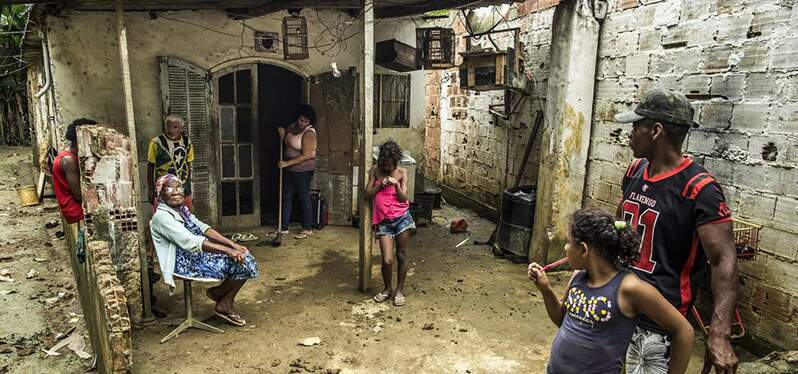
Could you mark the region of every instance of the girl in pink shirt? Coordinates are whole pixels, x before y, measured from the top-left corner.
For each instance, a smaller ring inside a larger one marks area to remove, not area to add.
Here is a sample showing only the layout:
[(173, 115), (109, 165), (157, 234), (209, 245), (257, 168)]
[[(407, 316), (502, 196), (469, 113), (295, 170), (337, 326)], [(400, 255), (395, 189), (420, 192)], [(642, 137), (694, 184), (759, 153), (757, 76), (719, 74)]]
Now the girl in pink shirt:
[[(366, 190), (367, 198), (372, 199), (373, 211), (372, 223), (375, 227), (375, 232), (379, 242), (382, 255), (382, 273), (385, 286), (384, 290), (373, 297), (376, 302), (382, 302), (393, 296), (393, 303), (396, 307), (405, 305), (405, 297), (403, 293), (403, 287), (409, 267), (409, 261), (406, 254), (406, 249), (411, 233), (416, 227), (412, 217), (409, 212), (409, 202), (407, 196), (407, 172), (404, 168), (398, 167), (403, 155), (399, 146), (393, 141), (388, 141), (380, 147), (377, 165), (370, 170), (370, 180)], [(396, 257), (398, 261), (397, 288), (392, 290), (392, 272), (394, 260), (394, 242), (396, 247)]]

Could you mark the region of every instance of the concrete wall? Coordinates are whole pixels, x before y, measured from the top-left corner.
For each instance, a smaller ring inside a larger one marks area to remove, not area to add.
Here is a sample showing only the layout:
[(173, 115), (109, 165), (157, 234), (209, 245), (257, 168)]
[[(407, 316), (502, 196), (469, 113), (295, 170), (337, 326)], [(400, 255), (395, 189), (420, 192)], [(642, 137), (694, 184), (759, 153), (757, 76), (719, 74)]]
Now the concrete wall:
[[(144, 161), (149, 140), (160, 133), (163, 115), (159, 76), (159, 56), (177, 57), (213, 72), (235, 64), (257, 62), (278, 64), (308, 77), (331, 71), (332, 54), (327, 47), (309, 48), (310, 58), (302, 60), (284, 60), (281, 47), (278, 53), (257, 52), (254, 48), (254, 30), (282, 33), (282, 18), (288, 13), (280, 12), (248, 20), (243, 24), (230, 18), (222, 11), (161, 12), (154, 20), (145, 12), (130, 12), (125, 15), (128, 37), (134, 107), (136, 118), (139, 160)], [(101, 123), (125, 123), (125, 118), (115, 18), (112, 12), (74, 12), (65, 18), (47, 18), (57, 112), (58, 133), (63, 133), (65, 126), (75, 119), (82, 117), (92, 118)], [(341, 51), (335, 60), (341, 71), (360, 64), (362, 53), (362, 22), (355, 22), (347, 32), (346, 49)], [(305, 9), (301, 14), (307, 18), (310, 46), (330, 44), (329, 37), (318, 39), (323, 30), (314, 10)], [(351, 23), (352, 18), (340, 12), (318, 10), (318, 18)], [(141, 187), (146, 186), (146, 173), (142, 173)], [(140, 170), (146, 170), (146, 164), (140, 163)]]
[[(512, 186), (516, 178), (537, 111), (545, 107), (545, 95), (547, 82), (553, 8), (534, 13), (529, 12), (535, 8), (525, 6), (512, 10), (507, 23), (503, 22), (498, 28), (521, 27), (520, 37), (525, 46), (526, 68), (534, 78), (528, 85), (529, 96), (525, 99), (515, 115), (506, 121), (488, 112), (489, 105), (503, 103), (503, 91), (474, 92), (460, 89), (457, 69), (428, 72), (426, 79), (426, 136), (424, 148), (425, 161), (421, 166), (425, 176), (463, 194), (489, 209), (499, 207), (502, 190)], [(539, 136), (524, 172), (523, 185), (535, 185), (537, 181), (538, 157), (540, 142)], [(457, 34), (457, 53), (465, 51), (465, 29), (459, 17), (452, 17), (449, 21)], [(508, 34), (498, 34), (498, 39), (505, 38)], [(461, 64), (462, 59), (458, 54), (456, 61)]]
[[(424, 88), (426, 75), (424, 71), (414, 71), (407, 73), (399, 73), (383, 67), (376, 65), (374, 70), (378, 74), (410, 74), (410, 107), (409, 112), (410, 128), (377, 128), (373, 141), (374, 146), (379, 145), (388, 140), (395, 140), (403, 150), (408, 151), (420, 163), (423, 157), (423, 149), (425, 124), (424, 119), (425, 113), (424, 106), (425, 101)], [(384, 40), (395, 39), (411, 46), (416, 46), (415, 23), (408, 19), (390, 19), (381, 21), (375, 25), (375, 42), (379, 42)]]
[(692, 94), (702, 127), (689, 135), (686, 150), (714, 174), (722, 185), (735, 215), (763, 225), (761, 247), (763, 251), (755, 262), (742, 264), (741, 309), (748, 331), (776, 347), (798, 349), (798, 265), (796, 261), (798, 253), (798, 119), (798, 3), (773, 0), (751, 1), (706, 0), (629, 1), (610, 1), (610, 12), (601, 32), (593, 129), (586, 194), (586, 204), (614, 210), (621, 195), (620, 184), (622, 175), (632, 158), (627, 136), (631, 127), (612, 123), (614, 114), (627, 109), (649, 88), (659, 86)]

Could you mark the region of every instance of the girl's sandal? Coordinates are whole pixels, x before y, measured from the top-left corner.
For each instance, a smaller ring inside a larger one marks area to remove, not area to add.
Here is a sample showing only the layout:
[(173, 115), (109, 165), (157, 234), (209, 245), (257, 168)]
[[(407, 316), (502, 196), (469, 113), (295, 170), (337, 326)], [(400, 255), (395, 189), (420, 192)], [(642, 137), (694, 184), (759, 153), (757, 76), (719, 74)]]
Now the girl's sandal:
[(389, 298), (390, 298), (390, 293), (386, 292), (380, 292), (374, 296), (373, 299), (375, 302), (379, 303), (383, 302)]
[(399, 307), (403, 306), (407, 303), (406, 302), (404, 295), (400, 295), (402, 294), (394, 296), (393, 305)]

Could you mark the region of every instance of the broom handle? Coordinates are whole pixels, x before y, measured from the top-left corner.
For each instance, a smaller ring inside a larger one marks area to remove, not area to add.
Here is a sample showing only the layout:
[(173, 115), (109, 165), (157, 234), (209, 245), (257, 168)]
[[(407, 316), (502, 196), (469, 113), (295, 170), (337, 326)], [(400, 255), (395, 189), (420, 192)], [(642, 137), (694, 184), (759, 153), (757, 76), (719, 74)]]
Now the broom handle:
[[(279, 192), (278, 202), (279, 200), (278, 207), (278, 225), (277, 232), (280, 233), (282, 232), (282, 215), (283, 193), (283, 168), (279, 168), (279, 189), (278, 194)], [(283, 161), (283, 149), (284, 139), (282, 136), (280, 139), (280, 161)]]

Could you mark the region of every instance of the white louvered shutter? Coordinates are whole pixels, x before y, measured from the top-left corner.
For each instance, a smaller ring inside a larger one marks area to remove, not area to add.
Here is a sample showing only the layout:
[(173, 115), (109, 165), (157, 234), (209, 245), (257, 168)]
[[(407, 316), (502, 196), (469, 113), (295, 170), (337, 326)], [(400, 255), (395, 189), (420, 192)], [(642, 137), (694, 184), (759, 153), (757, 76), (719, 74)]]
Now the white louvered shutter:
[(205, 70), (183, 60), (169, 57), (160, 57), (161, 91), (163, 103), (163, 119), (169, 114), (178, 114), (186, 120), (189, 139), (193, 142), (195, 157), (192, 167), (192, 190), (194, 211), (197, 216), (204, 220), (214, 221), (211, 210), (211, 172), (210, 115), (210, 88), (209, 73)]

